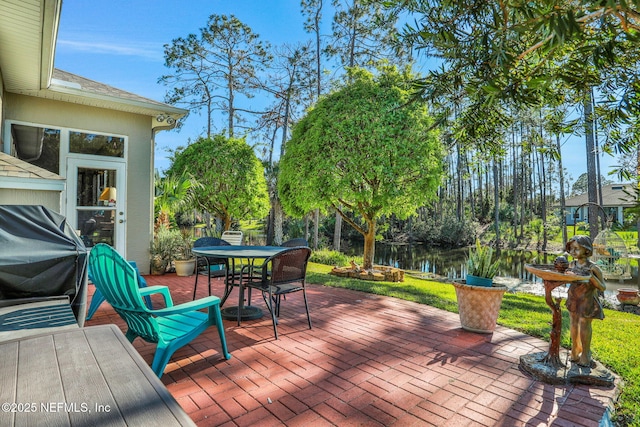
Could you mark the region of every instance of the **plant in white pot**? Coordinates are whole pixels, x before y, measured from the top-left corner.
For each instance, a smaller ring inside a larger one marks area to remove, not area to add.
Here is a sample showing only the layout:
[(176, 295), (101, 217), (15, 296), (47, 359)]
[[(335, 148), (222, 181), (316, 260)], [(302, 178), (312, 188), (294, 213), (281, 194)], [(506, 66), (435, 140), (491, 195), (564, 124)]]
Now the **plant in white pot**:
[(187, 231), (180, 231), (181, 238), (180, 243), (177, 247), (174, 262), (175, 269), (178, 276), (189, 276), (195, 273), (195, 258), (192, 253), (193, 244), (193, 240)]
[(151, 273), (158, 275), (164, 274), (172, 261), (177, 248), (181, 245), (182, 239), (179, 233), (175, 230), (171, 230), (165, 227), (160, 227), (155, 234), (150, 246), (151, 264)]
[[(494, 250), (489, 247), (483, 247), (477, 239), (475, 249), (471, 249), (468, 260), (468, 272), (466, 281), (462, 283), (454, 282), (458, 304), (459, 314), (462, 328), (469, 331), (481, 333), (492, 333), (495, 329), (501, 303), (506, 287), (493, 285), (493, 279), (498, 269), (498, 261), (493, 260)], [(474, 284), (480, 281), (478, 285)]]

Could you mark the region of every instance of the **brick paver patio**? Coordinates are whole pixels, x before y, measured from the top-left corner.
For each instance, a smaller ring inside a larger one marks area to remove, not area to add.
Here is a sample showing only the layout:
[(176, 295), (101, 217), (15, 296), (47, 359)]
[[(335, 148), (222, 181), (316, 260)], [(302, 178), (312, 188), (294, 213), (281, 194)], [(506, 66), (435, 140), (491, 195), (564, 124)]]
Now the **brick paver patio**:
[[(224, 321), (227, 341), (233, 359), (227, 361), (222, 358), (216, 330), (212, 327), (191, 343), (174, 354), (162, 378), (163, 382), (193, 420), (200, 426), (545, 426), (597, 426), (617, 397), (617, 388), (549, 385), (532, 379), (518, 368), (520, 355), (548, 350), (548, 343), (500, 326), (491, 336), (467, 332), (460, 328), (458, 315), (420, 304), (348, 290), (311, 285), (308, 292), (313, 328), (308, 330), (301, 293), (289, 295), (282, 305), (278, 341), (274, 339), (270, 317), (244, 322), (239, 328), (235, 321)], [(167, 275), (146, 277), (149, 284), (169, 285), (175, 304), (191, 300), (194, 277)], [(115, 322), (126, 332), (125, 325), (109, 305), (105, 302), (86, 326)], [(147, 362), (151, 362), (155, 347), (137, 338), (133, 344)], [(214, 295), (222, 295), (222, 281), (214, 280)], [(252, 302), (267, 311), (261, 297), (254, 294)], [(238, 300), (235, 290), (226, 305), (232, 305)], [(198, 287), (198, 296), (205, 296), (205, 284)]]

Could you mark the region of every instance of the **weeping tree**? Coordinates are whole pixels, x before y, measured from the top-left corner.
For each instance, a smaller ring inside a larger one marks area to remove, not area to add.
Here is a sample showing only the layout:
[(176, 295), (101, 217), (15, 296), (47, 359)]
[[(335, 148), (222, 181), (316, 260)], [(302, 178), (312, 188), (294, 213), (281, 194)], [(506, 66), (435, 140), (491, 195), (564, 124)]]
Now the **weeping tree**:
[(296, 124), (280, 163), (278, 189), (286, 214), (300, 217), (311, 210), (332, 208), (350, 225), (364, 237), (364, 269), (371, 269), (373, 265), (377, 221), (383, 216), (395, 215), (402, 220), (415, 213), (416, 209), (434, 199), (442, 176), (444, 151), (436, 133), (432, 129), (433, 123), (424, 104), (413, 102), (411, 82), (415, 77), (408, 68), (400, 72), (394, 66), (379, 67), (377, 75), (360, 68), (350, 69), (343, 86), (319, 100), (303, 119)]

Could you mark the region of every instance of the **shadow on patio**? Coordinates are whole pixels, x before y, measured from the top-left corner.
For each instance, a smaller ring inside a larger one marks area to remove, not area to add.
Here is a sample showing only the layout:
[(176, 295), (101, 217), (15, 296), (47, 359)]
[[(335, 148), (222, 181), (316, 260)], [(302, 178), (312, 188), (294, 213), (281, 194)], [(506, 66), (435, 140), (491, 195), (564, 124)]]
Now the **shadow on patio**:
[[(348, 290), (310, 285), (308, 293), (313, 329), (308, 329), (301, 293), (292, 294), (283, 302), (278, 327), (280, 339), (275, 341), (270, 318), (261, 297), (254, 292), (252, 303), (266, 311), (264, 318), (243, 322), (239, 328), (235, 321), (224, 321), (227, 341), (233, 359), (226, 361), (218, 351), (219, 342), (215, 328), (211, 328), (174, 354), (161, 380), (197, 425), (234, 426), (265, 425), (310, 426), (333, 425), (402, 426), (413, 425), (500, 426), (567, 425), (597, 426), (617, 397), (617, 390), (579, 385), (554, 386), (535, 381), (519, 370), (519, 355), (548, 350), (548, 343), (500, 326), (491, 336), (461, 330), (458, 315), (416, 303)], [(191, 301), (194, 277), (146, 276), (149, 285), (169, 285), (175, 303)], [(105, 302), (86, 326), (115, 323), (125, 332), (125, 324)], [(149, 364), (153, 358), (154, 346), (136, 338), (133, 344)], [(213, 295), (222, 295), (223, 285), (220, 280), (212, 280)], [(198, 287), (198, 298), (206, 295), (206, 284)], [(234, 305), (238, 294), (234, 291), (226, 305)], [(95, 288), (90, 285), (90, 296)]]

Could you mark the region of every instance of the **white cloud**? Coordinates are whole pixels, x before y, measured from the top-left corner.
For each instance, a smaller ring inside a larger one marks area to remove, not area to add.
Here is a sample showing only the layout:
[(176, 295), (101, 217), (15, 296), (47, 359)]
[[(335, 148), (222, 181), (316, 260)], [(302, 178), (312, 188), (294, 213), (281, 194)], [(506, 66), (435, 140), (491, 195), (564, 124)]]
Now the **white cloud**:
[(97, 54), (125, 56), (133, 56), (148, 60), (163, 60), (163, 48), (161, 44), (145, 43), (124, 43), (120, 44), (116, 43), (84, 41), (62, 40), (60, 38), (57, 42), (57, 49), (67, 49), (71, 51), (82, 52), (87, 52)]

